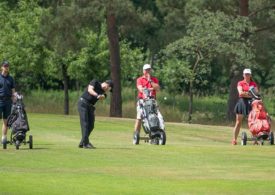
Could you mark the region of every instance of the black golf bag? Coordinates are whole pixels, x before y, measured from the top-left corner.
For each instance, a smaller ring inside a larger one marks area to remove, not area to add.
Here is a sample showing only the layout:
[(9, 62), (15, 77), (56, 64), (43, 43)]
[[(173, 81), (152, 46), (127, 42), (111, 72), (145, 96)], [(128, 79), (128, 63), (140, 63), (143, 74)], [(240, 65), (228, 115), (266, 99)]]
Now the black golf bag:
[(143, 113), (142, 124), (145, 132), (148, 134), (151, 132), (153, 132), (161, 129), (160, 125), (160, 121), (158, 117), (158, 113), (156, 101), (155, 99), (146, 99), (145, 101), (144, 99), (144, 104), (142, 105), (143, 109)]
[[(10, 142), (11, 144), (14, 143), (16, 144), (16, 148), (19, 149), (19, 147), (22, 142), (26, 143), (25, 138), (26, 140), (26, 132), (30, 130), (27, 116), (24, 106), (23, 101), (23, 96), (21, 95), (17, 95), (16, 97), (16, 101), (12, 106), (11, 113), (8, 118), (7, 120), (7, 124), (8, 126), (11, 130), (11, 137)], [(30, 143), (30, 150), (32, 147), (32, 136), (30, 136), (30, 141), (27, 143)]]

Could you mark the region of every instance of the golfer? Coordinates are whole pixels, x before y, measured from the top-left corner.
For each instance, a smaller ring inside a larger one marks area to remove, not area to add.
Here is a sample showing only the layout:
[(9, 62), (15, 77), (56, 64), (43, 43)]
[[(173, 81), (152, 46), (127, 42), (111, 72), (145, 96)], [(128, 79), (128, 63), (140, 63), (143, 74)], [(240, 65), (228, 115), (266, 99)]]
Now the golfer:
[[(143, 67), (143, 75), (136, 80), (136, 85), (138, 92), (137, 111), (137, 115), (135, 124), (134, 129), (134, 136), (137, 132), (139, 135), (141, 127), (142, 111), (141, 106), (143, 102), (143, 98), (144, 100), (146, 97), (144, 90), (147, 89), (150, 91), (150, 95), (155, 98), (156, 98), (156, 94), (160, 89), (159, 82), (157, 78), (152, 76), (151, 73), (151, 71), (152, 69), (150, 64), (145, 64)], [(158, 110), (158, 117), (161, 121), (162, 129), (164, 129), (163, 117), (162, 116), (160, 112)]]
[(238, 92), (239, 96), (239, 99), (235, 107), (234, 111), (236, 114), (236, 121), (235, 126), (233, 130), (233, 134), (232, 145), (237, 145), (237, 137), (238, 137), (243, 118), (244, 116), (248, 116), (248, 115), (251, 110), (251, 108), (250, 101), (252, 97), (249, 92), (249, 89), (252, 85), (254, 88), (256, 93), (258, 93), (258, 91), (257, 84), (253, 81), (251, 76), (252, 74), (251, 69), (244, 69), (243, 72), (243, 77), (244, 79), (238, 82), (237, 87)]
[(94, 128), (95, 117), (94, 113), (95, 109), (95, 105), (98, 100), (103, 100), (107, 97), (106, 92), (108, 91), (112, 92), (113, 87), (113, 83), (112, 80), (106, 80), (105, 82), (101, 83), (100, 82), (96, 80), (92, 80), (87, 87), (84, 92), (81, 96), (78, 102), (78, 109), (80, 117), (80, 121), (82, 137), (80, 142), (79, 144), (79, 148), (91, 149), (95, 148), (91, 142), (90, 143), (89, 137), (91, 133)]
[(1, 142), (3, 143), (7, 141), (7, 132), (8, 128), (7, 123), (7, 119), (11, 112), (12, 100), (12, 99), (15, 95), (15, 85), (13, 77), (10, 76), (9, 71), (9, 63), (8, 61), (4, 61), (1, 66), (0, 85), (0, 119), (4, 118), (3, 119), (2, 132), (2, 137)]

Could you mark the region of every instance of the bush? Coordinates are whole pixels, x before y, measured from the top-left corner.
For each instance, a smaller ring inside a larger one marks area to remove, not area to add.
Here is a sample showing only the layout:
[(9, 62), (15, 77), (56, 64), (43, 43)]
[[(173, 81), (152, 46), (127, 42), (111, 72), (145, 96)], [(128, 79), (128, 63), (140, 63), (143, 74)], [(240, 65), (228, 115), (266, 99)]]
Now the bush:
[[(220, 96), (217, 95), (213, 96), (207, 96), (203, 97), (199, 96), (194, 96), (193, 101), (193, 106), (192, 123), (207, 124), (228, 124), (232, 124), (232, 121), (226, 122), (227, 98), (226, 96)], [(27, 112), (40, 113), (49, 113), (64, 114), (64, 95), (63, 91), (54, 91), (52, 90), (48, 91), (36, 90), (28, 94), (24, 94), (25, 99), (24, 100)], [(157, 98), (161, 113), (162, 113), (166, 122), (187, 122), (188, 116), (188, 108), (189, 104), (187, 95), (172, 95), (164, 91), (158, 93)], [(128, 88), (124, 88), (122, 93), (123, 105), (123, 118), (136, 118), (136, 99), (137, 93), (135, 89)], [(69, 113), (73, 115), (78, 114), (77, 107), (78, 99), (82, 93), (82, 91), (71, 91), (69, 94), (69, 107), (70, 105)], [(109, 116), (110, 94), (106, 101), (101, 101), (96, 104), (96, 116)], [(275, 115), (275, 102), (273, 98), (267, 94), (264, 97), (265, 104), (268, 109), (270, 115)]]

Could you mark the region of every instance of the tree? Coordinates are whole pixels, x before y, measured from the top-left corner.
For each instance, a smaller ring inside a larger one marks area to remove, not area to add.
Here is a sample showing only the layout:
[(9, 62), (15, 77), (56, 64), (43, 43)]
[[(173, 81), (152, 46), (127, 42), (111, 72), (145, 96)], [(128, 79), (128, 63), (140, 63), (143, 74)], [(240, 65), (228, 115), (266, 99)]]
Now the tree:
[[(199, 78), (201, 74), (204, 74), (210, 70), (210, 66), (209, 65), (212, 60), (220, 55), (226, 56), (230, 59), (232, 64), (248, 64), (253, 61), (254, 56), (252, 50), (252, 45), (248, 40), (243, 38), (243, 33), (248, 30), (252, 32), (252, 24), (247, 20), (240, 17), (235, 18), (228, 16), (221, 12), (212, 13), (207, 11), (203, 11), (190, 19), (188, 27), (187, 35), (180, 39), (168, 45), (165, 51), (167, 58), (175, 59), (171, 63), (174, 63), (172, 70), (170, 66), (166, 65), (163, 72), (167, 79), (166, 82), (173, 82), (176, 87), (185, 83), (188, 84), (189, 92), (189, 114), (188, 121), (191, 122), (192, 116), (193, 92), (194, 82), (201, 82), (202, 84), (208, 82), (204, 80), (200, 81), (196, 78)], [(184, 79), (180, 78), (181, 74), (188, 77)], [(169, 78), (174, 78), (176, 79), (169, 80)], [(168, 60), (167, 62), (169, 63), (172, 61)]]
[(109, 1), (107, 5), (107, 31), (109, 42), (110, 59), (111, 67), (111, 78), (113, 79), (114, 85), (114, 89), (112, 95), (112, 101), (110, 109), (110, 116), (113, 117), (122, 117), (122, 108), (121, 87), (121, 77), (120, 58), (119, 37), (117, 28), (115, 12), (114, 8), (113, 1)]
[(45, 62), (47, 65), (47, 72), (54, 77), (62, 78), (64, 90), (64, 114), (69, 114), (69, 82), (68, 67), (71, 62), (76, 56), (78, 52), (81, 47), (80, 38), (80, 28), (82, 23), (77, 16), (78, 7), (74, 3), (65, 1), (59, 0), (51, 7), (45, 11), (42, 20), (41, 36), (43, 37), (43, 43), (45, 46), (45, 50), (48, 55), (47, 59)]
[(40, 71), (43, 69), (42, 65), (40, 62), (43, 53), (38, 34), (40, 25), (40, 20), (42, 13), (42, 9), (38, 6), (37, 1), (33, 1), (21, 0), (12, 5), (10, 1), (8, 5), (7, 3), (0, 3), (0, 10), (1, 14), (0, 19), (1, 26), (0, 33), (0, 58), (10, 61), (12, 66), (11, 71), (16, 80), (17, 86), (17, 90), (25, 91), (31, 88), (38, 86), (40, 77), (44, 73)]

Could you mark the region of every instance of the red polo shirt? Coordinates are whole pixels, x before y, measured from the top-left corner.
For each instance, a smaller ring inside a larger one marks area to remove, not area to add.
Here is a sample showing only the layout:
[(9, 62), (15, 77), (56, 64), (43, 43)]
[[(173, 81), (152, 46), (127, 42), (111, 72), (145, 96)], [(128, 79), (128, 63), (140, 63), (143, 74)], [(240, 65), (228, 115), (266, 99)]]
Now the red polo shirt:
[[(136, 86), (142, 85), (141, 86), (144, 88), (152, 88), (152, 86), (150, 82), (143, 76), (142, 76), (138, 78), (136, 82)], [(159, 82), (157, 78), (155, 77), (151, 77), (152, 82), (156, 83), (158, 84)], [(143, 99), (144, 99), (143, 93), (139, 91), (138, 96), (138, 98)], [(156, 92), (154, 89), (151, 94), (152, 96), (156, 98)]]
[(251, 85), (252, 86), (257, 87), (257, 84), (255, 82), (251, 81), (248, 83), (244, 80), (240, 81), (239, 81), (237, 86), (239, 87), (240, 85), (242, 87), (243, 91), (248, 92)]

